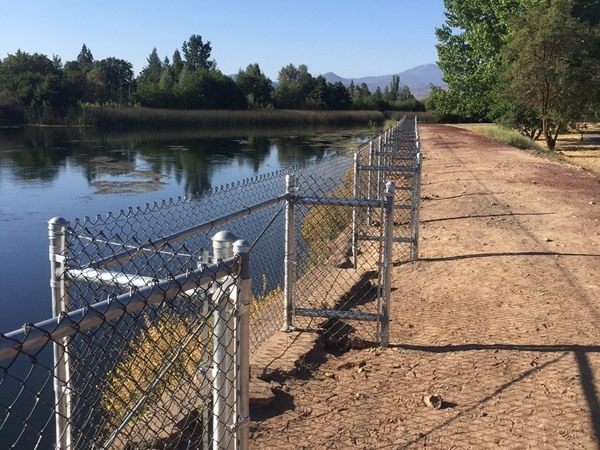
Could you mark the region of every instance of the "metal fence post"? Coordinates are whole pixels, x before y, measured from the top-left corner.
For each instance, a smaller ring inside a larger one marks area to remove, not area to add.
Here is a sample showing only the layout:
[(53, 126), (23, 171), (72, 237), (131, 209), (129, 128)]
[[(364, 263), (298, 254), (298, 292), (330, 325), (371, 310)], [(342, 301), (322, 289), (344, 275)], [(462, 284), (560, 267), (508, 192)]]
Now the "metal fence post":
[[(372, 199), (371, 192), (372, 186), (372, 175), (371, 177), (372, 172), (370, 169), (367, 174), (367, 199)], [(369, 145), (368, 166), (372, 166), (373, 162), (372, 157), (373, 159), (373, 137), (369, 141)], [(371, 214), (372, 208), (369, 206), (367, 210), (367, 220), (369, 227), (372, 223)]]
[[(355, 206), (352, 211), (352, 247), (353, 267), (357, 268), (358, 264), (357, 257), (358, 259), (359, 245), (358, 247), (359, 229), (359, 209)], [(354, 174), (353, 197), (354, 199), (358, 199), (359, 195), (359, 169), (360, 171), (359, 162), (359, 154), (357, 150), (354, 155)]]
[[(53, 343), (54, 368), (53, 373), (54, 377), (55, 409), (56, 450), (72, 450), (72, 429), (71, 420), (72, 410), (71, 391), (72, 393), (70, 362), (68, 346), (69, 337), (65, 337)], [(51, 276), (50, 281), (53, 313), (53, 317), (58, 317), (64, 312), (68, 312), (69, 302), (67, 288), (65, 280), (67, 243), (66, 238), (67, 228), (69, 224), (64, 218), (56, 217), (48, 221), (49, 253)]]
[[(383, 133), (378, 136), (377, 160), (377, 166), (380, 167), (382, 166), (382, 159), (383, 144), (382, 142), (384, 134)], [(376, 197), (374, 198), (380, 199), (382, 196), (383, 175), (381, 170), (377, 170), (377, 184)]]
[[(218, 280), (220, 284), (213, 300), (215, 304), (214, 317), (213, 368), (213, 450), (229, 450), (234, 448), (235, 442), (233, 434), (233, 427), (235, 395), (234, 383), (235, 343), (233, 334), (234, 324), (233, 306), (228, 292), (231, 287), (226, 277)], [(228, 231), (221, 231), (212, 237), (214, 258), (223, 260), (233, 257), (233, 244), (237, 239), (235, 235)]]
[(418, 259), (419, 239), (419, 216), (420, 208), (421, 186), (422, 158), (422, 153), (417, 152), (415, 160), (415, 164), (413, 178), (413, 188), (412, 211), (412, 238), (413, 242), (412, 249), (412, 261), (416, 261)]
[(235, 296), (237, 315), (236, 334), (237, 354), (237, 363), (236, 386), (237, 390), (236, 411), (236, 419), (237, 423), (236, 430), (236, 441), (238, 450), (249, 450), (249, 423), (250, 419), (249, 400), (249, 390), (250, 376), (249, 355), (250, 351), (249, 342), (250, 338), (249, 331), (251, 292), (250, 257), (250, 243), (244, 240), (239, 240), (234, 243), (234, 253), (240, 257), (241, 269), (237, 283), (238, 285)]
[(383, 292), (381, 304), (381, 316), (380, 343), (382, 347), (389, 347), (389, 308), (391, 292), (391, 275), (393, 264), (394, 221), (394, 210), (395, 184), (391, 182), (386, 183), (385, 206), (385, 228), (383, 255)]
[(296, 184), (296, 179), (294, 174), (288, 174), (286, 177), (286, 190), (287, 196), (286, 203), (284, 257), (284, 314), (282, 331), (292, 331), (294, 327), (293, 322), (294, 290), (295, 284), (295, 263), (296, 259), (295, 242), (295, 199), (297, 191)]

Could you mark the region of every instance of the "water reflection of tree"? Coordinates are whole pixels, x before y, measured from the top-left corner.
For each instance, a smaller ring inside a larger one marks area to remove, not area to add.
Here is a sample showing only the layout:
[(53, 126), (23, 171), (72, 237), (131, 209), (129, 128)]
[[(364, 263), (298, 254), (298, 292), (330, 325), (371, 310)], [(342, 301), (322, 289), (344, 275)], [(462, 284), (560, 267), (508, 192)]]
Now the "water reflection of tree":
[[(0, 131), (0, 163), (8, 161), (17, 179), (50, 181), (57, 177), (62, 166), (79, 167), (90, 184), (103, 174), (126, 175), (128, 170), (137, 170), (138, 167), (174, 179), (183, 186), (186, 194), (199, 193), (211, 187), (214, 174), (224, 167), (237, 163), (241, 166), (249, 166), (255, 174), (277, 169), (265, 166), (266, 159), (274, 152), (279, 166), (290, 166), (321, 158), (330, 152), (335, 139), (317, 141), (311, 140), (315, 135), (315, 130), (306, 130), (296, 134), (282, 130), (220, 130), (210, 131), (184, 130), (180, 132), (139, 130), (123, 133), (100, 134), (89, 128), (68, 129), (64, 128), (27, 128)], [(109, 163), (114, 163), (111, 171), (107, 169)], [(347, 139), (347, 134), (339, 137)]]

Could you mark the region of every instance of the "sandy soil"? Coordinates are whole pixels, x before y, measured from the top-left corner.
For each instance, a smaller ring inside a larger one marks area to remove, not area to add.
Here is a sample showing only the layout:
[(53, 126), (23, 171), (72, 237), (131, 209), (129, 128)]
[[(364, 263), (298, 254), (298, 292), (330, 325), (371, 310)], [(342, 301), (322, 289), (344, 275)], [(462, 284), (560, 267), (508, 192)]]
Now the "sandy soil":
[[(533, 448), (599, 449), (600, 439), (600, 177), (581, 169), (545, 160), (502, 145), (459, 128), (433, 125), (420, 127), (424, 162), (421, 222), (420, 261), (395, 266), (390, 348), (355, 350), (339, 355), (318, 352), (306, 361), (299, 376), (282, 380), (276, 387), (276, 404), (252, 414), (251, 449), (377, 449), (428, 448), (440, 449)], [(424, 405), (423, 396), (434, 393), (443, 399), (440, 410)]]

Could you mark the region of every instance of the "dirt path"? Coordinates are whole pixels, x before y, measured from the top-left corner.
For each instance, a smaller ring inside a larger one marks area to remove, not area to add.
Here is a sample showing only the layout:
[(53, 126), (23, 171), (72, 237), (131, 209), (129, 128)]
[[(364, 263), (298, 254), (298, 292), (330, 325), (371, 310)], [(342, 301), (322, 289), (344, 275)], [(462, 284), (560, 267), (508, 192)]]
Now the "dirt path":
[[(306, 362), (305, 377), (283, 380), (274, 406), (254, 414), (251, 426), (253, 449), (433, 448), (438, 449), (467, 448), (538, 448), (600, 449), (600, 178), (585, 171), (540, 159), (455, 127), (420, 126), (424, 161), (420, 261), (395, 267), (390, 349), (353, 350), (340, 356), (321, 355), (322, 360)], [(439, 394), (445, 402), (438, 411), (422, 404), (424, 394)]]

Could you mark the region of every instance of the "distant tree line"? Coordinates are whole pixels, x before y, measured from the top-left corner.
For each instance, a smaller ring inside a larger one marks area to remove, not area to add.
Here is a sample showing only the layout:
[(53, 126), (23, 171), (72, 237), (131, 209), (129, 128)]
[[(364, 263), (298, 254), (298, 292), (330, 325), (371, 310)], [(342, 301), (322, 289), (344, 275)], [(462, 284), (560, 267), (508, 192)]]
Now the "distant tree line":
[(439, 64), (449, 89), (433, 88), (429, 103), (443, 121), (497, 121), (519, 130), (528, 137), (544, 139), (549, 149), (554, 149), (559, 132), (586, 118), (600, 118), (600, 0), (446, 0), (446, 23), (437, 30)]
[(330, 83), (321, 75), (315, 77), (310, 74), (306, 65), (288, 65), (280, 69), (276, 85), (263, 73), (258, 64), (251, 64), (232, 77), (223, 74), (211, 58), (211, 42), (204, 42), (200, 35), (192, 35), (170, 58), (161, 59), (155, 47), (147, 58), (147, 64), (136, 78), (130, 62), (113, 57), (95, 60), (90, 49), (84, 44), (76, 60), (63, 63), (58, 56), (51, 58), (38, 53), (30, 54), (19, 50), (0, 61), (0, 122), (20, 123), (24, 121), (46, 123), (71, 117), (78, 118), (85, 106), (136, 106), (171, 109), (292, 109), (337, 110), (365, 109), (370, 110), (424, 110), (423, 104), (415, 99), (406, 86), (400, 86), (399, 76), (395, 75), (389, 86), (371, 93), (366, 84), (345, 86), (340, 82)]

